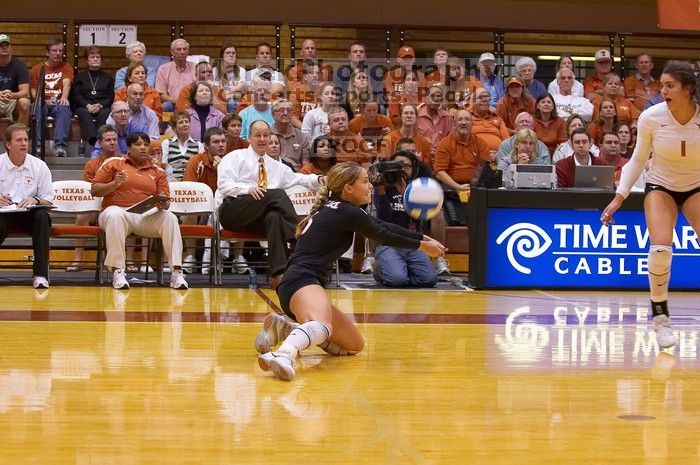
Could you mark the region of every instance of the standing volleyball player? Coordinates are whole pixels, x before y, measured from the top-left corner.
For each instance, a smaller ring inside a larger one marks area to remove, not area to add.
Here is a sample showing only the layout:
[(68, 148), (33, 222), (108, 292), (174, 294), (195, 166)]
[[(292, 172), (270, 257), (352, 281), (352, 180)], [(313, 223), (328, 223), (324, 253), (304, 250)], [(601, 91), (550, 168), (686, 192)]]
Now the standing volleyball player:
[(620, 182), (613, 200), (605, 209), (600, 220), (606, 225), (613, 222), (613, 216), (629, 193), (631, 188), (640, 175), (651, 153), (653, 158), (648, 172), (644, 203), (645, 216), (651, 242), (648, 258), (649, 281), (654, 324), (658, 345), (663, 348), (671, 347), (678, 342), (670, 325), (667, 298), (672, 256), (673, 233), (679, 209), (683, 213), (696, 233), (700, 233), (700, 107), (699, 91), (694, 68), (689, 63), (675, 62), (665, 68), (660, 80), (663, 103), (654, 106), (643, 112), (638, 121), (638, 135), (637, 144), (631, 159), (623, 168)]
[[(360, 206), (371, 202), (372, 190), (367, 171), (356, 163), (344, 162), (336, 165), (329, 171), (326, 184), (319, 189), (315, 204), (310, 213), (297, 227), (297, 244), (277, 291), (282, 309), (287, 316), (299, 325), (276, 314), (267, 315), (264, 324), (264, 329), (256, 338), (256, 348), (261, 354), (258, 358), (259, 365), (264, 371), (272, 370), (277, 378), (290, 381), (295, 376), (294, 361), (300, 350), (317, 345), (327, 352), (336, 355), (346, 355), (355, 354), (362, 350), (364, 343), (362, 336), (352, 320), (331, 303), (324, 288), (333, 265), (349, 247), (356, 232), (385, 245), (408, 249), (418, 249), (432, 257), (443, 256), (446, 249), (442, 244), (429, 237), (371, 217)], [(273, 353), (270, 349), (284, 339), (282, 345)]]

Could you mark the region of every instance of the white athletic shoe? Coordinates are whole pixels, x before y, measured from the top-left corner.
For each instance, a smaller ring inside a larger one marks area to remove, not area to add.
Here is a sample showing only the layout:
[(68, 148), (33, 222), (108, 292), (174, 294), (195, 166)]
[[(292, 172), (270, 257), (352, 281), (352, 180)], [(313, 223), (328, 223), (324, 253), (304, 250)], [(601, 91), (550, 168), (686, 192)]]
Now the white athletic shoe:
[(669, 348), (674, 346), (678, 341), (672, 330), (669, 317), (665, 315), (658, 315), (653, 318), (654, 329), (656, 333), (657, 342), (660, 348)]
[(113, 273), (113, 279), (112, 283), (114, 289), (129, 289), (129, 284), (125, 273), (123, 269), (115, 269)]
[(49, 288), (49, 284), (48, 280), (44, 277), (39, 276), (35, 276), (33, 279), (33, 283), (32, 284), (34, 289), (47, 289)]
[(188, 289), (188, 284), (184, 278), (184, 274), (180, 271), (173, 271), (171, 275), (170, 284), (170, 288), (184, 290)]
[(298, 324), (295, 323), (283, 316), (275, 313), (268, 313), (263, 322), (263, 330), (255, 337), (255, 347), (257, 352), (261, 354), (269, 353), (273, 347), (283, 341)]
[(188, 255), (184, 260), (182, 265), (182, 269), (184, 273), (191, 274), (195, 272), (195, 268), (196, 262), (195, 258), (191, 255)]
[(366, 256), (363, 260), (361, 267), (361, 271), (359, 271), (363, 274), (369, 274), (373, 273), (373, 270), (375, 262), (375, 258), (371, 256)]
[(444, 257), (437, 257), (435, 263), (435, 267), (438, 275), (442, 275), (451, 274), (448, 264)]
[(237, 274), (246, 274), (250, 273), (250, 267), (249, 267), (246, 259), (241, 254), (235, 259), (233, 261), (233, 265), (234, 269)]
[(294, 378), (295, 375), (294, 362), (289, 355), (283, 352), (274, 353), (273, 351), (258, 355), (258, 363), (260, 368), (264, 371), (268, 371), (272, 370), (275, 376), (281, 380), (290, 381)]

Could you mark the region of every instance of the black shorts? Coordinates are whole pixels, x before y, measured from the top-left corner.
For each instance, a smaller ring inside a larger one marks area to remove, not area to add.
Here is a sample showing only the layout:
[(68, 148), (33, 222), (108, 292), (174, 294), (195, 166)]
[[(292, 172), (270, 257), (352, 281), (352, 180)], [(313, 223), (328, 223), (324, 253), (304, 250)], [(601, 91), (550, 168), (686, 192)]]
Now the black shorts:
[(319, 285), (324, 287), (322, 283), (319, 279), (312, 277), (305, 277), (288, 279), (285, 275), (276, 290), (280, 303), (281, 308), (285, 314), (295, 321), (297, 321), (295, 316), (290, 308), (290, 303), (293, 296), (297, 291), (304, 287), (311, 285)]
[(683, 192), (673, 191), (666, 188), (662, 186), (655, 184), (647, 183), (645, 189), (645, 197), (649, 192), (656, 191), (662, 191), (668, 194), (673, 198), (677, 205), (679, 209), (682, 207), (686, 200), (696, 193), (700, 192), (700, 187), (687, 191)]

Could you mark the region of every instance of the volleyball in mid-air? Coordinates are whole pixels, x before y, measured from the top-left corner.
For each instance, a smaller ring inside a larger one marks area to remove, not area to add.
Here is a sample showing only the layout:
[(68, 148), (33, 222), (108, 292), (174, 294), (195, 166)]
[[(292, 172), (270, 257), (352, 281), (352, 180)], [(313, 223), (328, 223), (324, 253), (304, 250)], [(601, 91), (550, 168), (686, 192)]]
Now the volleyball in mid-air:
[(415, 219), (424, 220), (432, 218), (441, 210), (444, 197), (442, 188), (436, 180), (424, 177), (418, 178), (409, 183), (405, 191), (403, 199), (406, 213)]

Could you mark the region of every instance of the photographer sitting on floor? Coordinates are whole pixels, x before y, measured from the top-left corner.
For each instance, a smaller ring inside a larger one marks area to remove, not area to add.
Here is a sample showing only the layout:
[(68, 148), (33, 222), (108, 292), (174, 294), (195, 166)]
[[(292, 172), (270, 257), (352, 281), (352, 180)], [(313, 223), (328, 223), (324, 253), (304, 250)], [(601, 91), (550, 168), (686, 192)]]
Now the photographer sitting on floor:
[[(413, 153), (406, 151), (400, 151), (393, 154), (390, 161), (378, 161), (370, 167), (370, 179), (375, 186), (374, 197), (374, 203), (377, 217), (384, 221), (396, 224), (412, 231), (423, 232), (423, 224), (407, 215), (403, 203), (403, 194), (408, 183), (418, 177), (419, 160)], [(437, 272), (433, 266), (430, 257), (418, 250), (401, 249), (377, 244), (375, 253), (376, 267), (374, 274), (376, 280), (390, 287), (434, 287), (438, 279)]]

